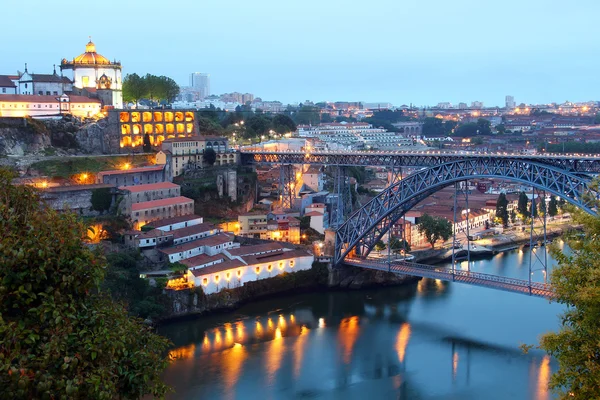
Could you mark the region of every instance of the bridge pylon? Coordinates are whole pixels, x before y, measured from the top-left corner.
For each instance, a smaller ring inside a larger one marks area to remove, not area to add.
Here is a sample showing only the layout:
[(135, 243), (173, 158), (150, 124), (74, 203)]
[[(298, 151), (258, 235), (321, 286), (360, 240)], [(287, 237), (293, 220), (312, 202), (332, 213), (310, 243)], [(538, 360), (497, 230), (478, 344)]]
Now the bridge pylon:
[(280, 170), (279, 195), (282, 209), (289, 209), (293, 208), (294, 204), (294, 200), (296, 193), (296, 180), (294, 168), (293, 164), (282, 164)]
[[(471, 260), (470, 210), (469, 205), (469, 188), (468, 181), (461, 181), (454, 184), (453, 224), (452, 262), (452, 270), (455, 271), (456, 264), (467, 260), (467, 269), (470, 270)], [(459, 200), (464, 200), (464, 208), (461, 207)], [(466, 238), (466, 249), (463, 242)]]
[(342, 224), (347, 216), (352, 213), (352, 195), (347, 172), (347, 168), (342, 166), (336, 166), (334, 170), (333, 185), (334, 201), (331, 208), (330, 221), (330, 226), (336, 228)]
[[(547, 249), (548, 240), (547, 237), (547, 213), (548, 205), (546, 202), (546, 192), (532, 188), (532, 193), (530, 205), (530, 236), (529, 247), (530, 251), (529, 266), (529, 282), (533, 281), (534, 273), (541, 270), (544, 283), (547, 283), (548, 277), (548, 272), (547, 268), (548, 264)], [(537, 203), (536, 198), (540, 200)]]

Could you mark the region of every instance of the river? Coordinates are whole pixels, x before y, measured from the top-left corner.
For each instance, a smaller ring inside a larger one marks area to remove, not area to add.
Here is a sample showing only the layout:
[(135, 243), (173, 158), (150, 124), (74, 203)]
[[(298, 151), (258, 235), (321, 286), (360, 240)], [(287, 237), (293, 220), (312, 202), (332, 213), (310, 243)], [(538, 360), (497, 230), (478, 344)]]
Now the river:
[[(172, 323), (161, 327), (160, 332), (174, 342), (172, 354), (176, 359), (165, 372), (164, 378), (174, 389), (171, 399), (456, 399), (552, 399), (546, 383), (557, 364), (538, 349), (524, 355), (519, 348), (520, 343), (536, 344), (540, 334), (559, 328), (558, 315), (563, 308), (544, 299), (461, 284), (426, 279), (414, 284), (368, 291), (314, 293), (281, 297), (249, 304), (234, 312)], [(488, 259), (471, 262), (471, 270), (524, 279), (528, 276), (529, 251), (525, 249), (505, 252)], [(539, 281), (542, 275), (538, 269), (533, 276)]]

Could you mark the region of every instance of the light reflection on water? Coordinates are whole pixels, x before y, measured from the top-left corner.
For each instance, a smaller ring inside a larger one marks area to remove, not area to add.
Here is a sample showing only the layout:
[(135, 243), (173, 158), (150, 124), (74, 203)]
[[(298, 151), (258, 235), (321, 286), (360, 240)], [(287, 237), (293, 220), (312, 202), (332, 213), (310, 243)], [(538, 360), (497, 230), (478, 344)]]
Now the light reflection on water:
[[(335, 398), (362, 399), (366, 398), (423, 399), (457, 398), (472, 399), (552, 399), (546, 385), (555, 366), (550, 358), (539, 352), (523, 355), (518, 347), (522, 343), (535, 344), (539, 334), (557, 327), (558, 306), (541, 299), (487, 289), (433, 280), (423, 280), (409, 287), (386, 288), (375, 291), (305, 294), (251, 304), (233, 313), (166, 325), (161, 331), (178, 345), (169, 353), (174, 360), (165, 374), (165, 380), (176, 388), (171, 399), (258, 399)], [(519, 251), (502, 255), (500, 266), (498, 259), (487, 260), (490, 272), (498, 270), (510, 276), (516, 276), (522, 267), (518, 267)], [(474, 267), (485, 272), (485, 261), (475, 261)]]

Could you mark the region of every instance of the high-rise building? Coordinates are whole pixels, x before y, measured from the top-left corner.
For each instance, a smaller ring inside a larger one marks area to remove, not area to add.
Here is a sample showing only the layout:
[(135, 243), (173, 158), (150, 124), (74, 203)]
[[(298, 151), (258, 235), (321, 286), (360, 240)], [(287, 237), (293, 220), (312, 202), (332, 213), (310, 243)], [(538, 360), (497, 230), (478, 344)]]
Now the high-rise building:
[(479, 101), (473, 101), (471, 104), (471, 108), (476, 109), (482, 109), (483, 107), (483, 102)]
[(195, 72), (190, 74), (190, 87), (194, 90), (200, 93), (200, 96), (202, 99), (208, 97), (210, 94), (210, 75), (206, 73)]
[(516, 104), (513, 96), (507, 95), (505, 99), (505, 105), (507, 109), (514, 109), (516, 106)]

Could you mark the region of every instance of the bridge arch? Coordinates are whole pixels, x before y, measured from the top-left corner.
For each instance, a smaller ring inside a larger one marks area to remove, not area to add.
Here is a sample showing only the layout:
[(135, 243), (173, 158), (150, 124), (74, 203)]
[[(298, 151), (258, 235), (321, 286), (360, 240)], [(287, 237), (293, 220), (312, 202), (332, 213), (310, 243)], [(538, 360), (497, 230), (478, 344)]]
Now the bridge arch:
[(334, 264), (339, 264), (355, 247), (360, 254), (366, 255), (389, 229), (393, 223), (400, 219), (407, 211), (432, 194), (457, 182), (483, 178), (495, 178), (523, 183), (548, 192), (565, 200), (591, 214), (597, 214), (586, 199), (586, 194), (591, 177), (572, 173), (556, 167), (515, 158), (485, 158), (456, 160), (421, 170), (390, 186), (350, 216), (348, 220), (337, 229), (335, 240)]

